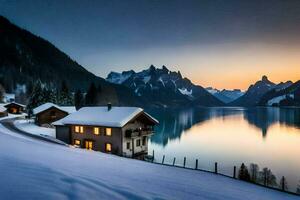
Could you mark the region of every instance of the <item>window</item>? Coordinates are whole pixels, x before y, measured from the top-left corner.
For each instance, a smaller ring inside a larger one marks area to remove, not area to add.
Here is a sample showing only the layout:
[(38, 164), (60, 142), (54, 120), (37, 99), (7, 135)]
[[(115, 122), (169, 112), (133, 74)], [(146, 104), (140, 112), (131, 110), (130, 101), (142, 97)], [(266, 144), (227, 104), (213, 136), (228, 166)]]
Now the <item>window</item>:
[(136, 145), (137, 147), (140, 146), (140, 141), (141, 143), (140, 139), (137, 139), (136, 141)]
[(107, 152), (111, 152), (112, 150), (112, 144), (108, 143), (106, 143), (105, 146), (105, 151)]
[(142, 143), (143, 147), (144, 146), (146, 145), (147, 137), (145, 136), (143, 136)]
[(126, 149), (128, 149), (129, 151), (130, 147), (130, 142), (127, 142), (126, 145)]
[(111, 136), (112, 134), (112, 129), (110, 128), (106, 128), (105, 131), (105, 135), (107, 136)]
[(81, 141), (76, 139), (74, 141), (74, 145), (76, 145), (80, 146), (81, 145)]
[(99, 135), (99, 128), (98, 127), (94, 127), (94, 133), (95, 135)]
[(80, 133), (83, 133), (84, 131), (84, 130), (83, 126), (80, 126)]
[(85, 148), (88, 150), (93, 150), (93, 141), (87, 140), (85, 142)]
[(84, 131), (84, 130), (83, 126), (75, 126), (75, 132), (78, 133), (83, 133)]

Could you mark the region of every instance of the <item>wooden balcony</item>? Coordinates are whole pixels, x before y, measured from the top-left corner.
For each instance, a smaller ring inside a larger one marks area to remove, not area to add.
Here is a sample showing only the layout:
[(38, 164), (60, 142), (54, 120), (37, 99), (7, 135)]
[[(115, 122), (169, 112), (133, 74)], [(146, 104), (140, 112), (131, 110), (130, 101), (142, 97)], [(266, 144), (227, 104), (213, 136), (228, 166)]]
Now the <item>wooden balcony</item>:
[(153, 129), (151, 128), (143, 128), (141, 129), (137, 129), (133, 130), (129, 129), (125, 131), (125, 137), (127, 138), (131, 138), (144, 136), (148, 136), (153, 134)]

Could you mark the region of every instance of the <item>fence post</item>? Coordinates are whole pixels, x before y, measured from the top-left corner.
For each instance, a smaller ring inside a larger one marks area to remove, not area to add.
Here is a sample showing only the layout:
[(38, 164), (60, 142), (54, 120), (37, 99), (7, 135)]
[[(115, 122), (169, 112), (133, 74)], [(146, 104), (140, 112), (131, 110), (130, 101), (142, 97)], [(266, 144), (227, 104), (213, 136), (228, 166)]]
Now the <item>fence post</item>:
[(282, 191), (285, 191), (285, 177), (283, 175), (282, 180), (281, 187)]
[(185, 169), (186, 161), (186, 157), (184, 157), (184, 161), (183, 166)]
[(264, 174), (264, 186), (267, 186), (267, 175), (265, 171)]
[(234, 166), (233, 174), (233, 178), (237, 179), (236, 178), (236, 166)]
[(173, 167), (175, 165), (176, 157), (174, 157), (173, 162)]
[(196, 163), (195, 168), (197, 171), (198, 167), (198, 159), (196, 159)]
[(215, 164), (215, 173), (218, 174), (218, 166), (216, 161)]
[(153, 148), (152, 157), (152, 162), (154, 162), (154, 157), (155, 153), (154, 155), (154, 150)]
[(162, 164), (164, 164), (165, 156), (166, 155), (163, 155)]

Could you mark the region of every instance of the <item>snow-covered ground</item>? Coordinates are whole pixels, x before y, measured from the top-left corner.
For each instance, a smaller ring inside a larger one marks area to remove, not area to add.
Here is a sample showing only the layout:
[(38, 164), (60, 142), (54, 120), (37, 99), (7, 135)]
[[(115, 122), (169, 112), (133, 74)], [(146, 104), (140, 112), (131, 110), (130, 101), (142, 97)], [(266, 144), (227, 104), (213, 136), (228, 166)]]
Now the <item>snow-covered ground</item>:
[(20, 114), (10, 114), (9, 112), (8, 116), (2, 117), (0, 117), (0, 121), (7, 119), (20, 118), (24, 118), (28, 115), (24, 113)]
[(0, 168), (1, 172), (0, 187), (0, 193), (1, 199), (20, 199), (24, 200), (29, 199), (183, 199), (216, 200), (233, 199), (256, 200), (260, 199), (267, 200), (278, 200), (299, 199), (298, 197), (275, 191), (240, 181), (213, 174), (202, 172), (158, 165), (141, 161), (123, 158), (116, 156), (75, 148), (39, 141), (16, 134), (0, 125)]
[(36, 135), (45, 136), (49, 136), (55, 138), (56, 136), (55, 129), (53, 128), (49, 128), (41, 127), (36, 125), (33, 120), (21, 119), (23, 120), (18, 120), (14, 121), (14, 125), (19, 129), (28, 133), (30, 133)]

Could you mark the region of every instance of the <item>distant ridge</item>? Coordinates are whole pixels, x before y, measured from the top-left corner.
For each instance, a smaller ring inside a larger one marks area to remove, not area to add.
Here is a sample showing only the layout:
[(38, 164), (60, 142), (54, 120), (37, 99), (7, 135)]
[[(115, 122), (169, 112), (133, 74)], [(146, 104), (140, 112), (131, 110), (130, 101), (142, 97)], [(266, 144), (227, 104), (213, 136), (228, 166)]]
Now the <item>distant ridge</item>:
[(183, 78), (179, 70), (178, 72), (170, 71), (165, 65), (160, 68), (156, 68), (155, 66), (151, 65), (148, 69), (137, 72), (132, 70), (119, 73), (115, 72), (111, 72), (107, 77), (106, 80), (112, 83), (123, 85), (131, 89), (137, 95), (141, 97), (144, 101), (149, 102), (155, 103), (156, 105), (167, 106), (223, 106), (224, 103), (212, 95), (208, 92), (202, 87), (194, 84), (187, 78)]

